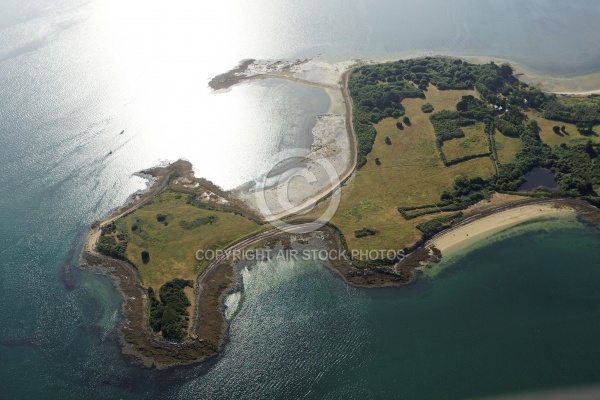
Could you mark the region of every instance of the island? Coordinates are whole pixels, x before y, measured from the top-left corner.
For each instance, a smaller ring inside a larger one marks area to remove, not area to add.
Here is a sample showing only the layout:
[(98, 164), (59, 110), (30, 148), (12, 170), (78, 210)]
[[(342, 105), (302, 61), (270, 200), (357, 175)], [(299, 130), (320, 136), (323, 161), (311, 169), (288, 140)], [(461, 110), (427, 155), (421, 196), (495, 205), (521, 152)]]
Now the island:
[[(353, 62), (346, 65), (337, 85), (293, 70), (304, 62), (260, 64), (251, 59), (210, 82), (217, 91), (250, 79), (285, 79), (320, 86), (337, 96), (336, 112), (321, 117), (315, 129), (320, 132), (310, 153), (301, 159), (303, 165), (316, 165), (320, 159), (330, 159), (339, 180), (309, 189), (297, 185), (294, 208), (307, 211), (300, 214), (282, 209), (266, 217), (254, 200), (259, 192), (267, 200), (276, 188), (249, 186), (227, 192), (205, 179), (197, 178), (190, 163), (182, 160), (143, 172), (154, 180), (151, 188), (102, 221), (94, 222), (83, 251), (81, 265), (111, 275), (123, 295), (122, 312), (125, 318), (119, 333), (124, 354), (145, 366), (161, 369), (200, 362), (218, 354), (225, 344), (228, 329), (224, 301), (227, 295), (240, 289), (241, 282), (235, 266), (237, 254), (256, 249), (292, 249), (295, 243), (319, 239), (328, 249), (348, 257), (331, 257), (323, 263), (349, 284), (364, 287), (401, 286), (418, 280), (421, 272), (463, 244), (526, 221), (569, 213), (592, 225), (600, 226), (600, 133), (600, 95), (558, 95), (545, 92), (518, 79), (510, 64), (490, 62), (475, 64), (457, 58), (427, 57), (384, 63)], [(335, 200), (336, 212), (329, 216), (326, 211)], [(272, 226), (275, 219), (286, 224)]]

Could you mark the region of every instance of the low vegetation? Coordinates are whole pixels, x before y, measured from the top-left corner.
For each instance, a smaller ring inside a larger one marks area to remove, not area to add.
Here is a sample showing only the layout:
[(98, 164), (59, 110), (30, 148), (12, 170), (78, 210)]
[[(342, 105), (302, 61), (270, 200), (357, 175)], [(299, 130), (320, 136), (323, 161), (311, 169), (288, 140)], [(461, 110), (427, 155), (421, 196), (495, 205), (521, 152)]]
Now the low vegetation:
[(434, 108), (432, 104), (430, 103), (425, 103), (421, 108), (421, 110), (425, 113), (430, 113), (434, 111)]
[(361, 228), (363, 229), (356, 230), (354, 233), (355, 237), (358, 238), (369, 236), (372, 236), (377, 234), (377, 231), (373, 229), (367, 228)]
[[(159, 288), (167, 282), (177, 277), (187, 280), (194, 280), (208, 264), (208, 260), (196, 260), (196, 251), (216, 250), (223, 249), (240, 238), (268, 228), (266, 225), (260, 225), (251, 219), (244, 216), (239, 212), (222, 209), (193, 200), (195, 195), (166, 189), (154, 198), (152, 202), (136, 210), (132, 213), (116, 221), (113, 227), (107, 228), (116, 241), (119, 256), (128, 260), (137, 268), (142, 283), (147, 287)], [(119, 241), (119, 236), (125, 240)]]
[(428, 239), (433, 236), (437, 233), (451, 226), (453, 222), (463, 217), (463, 212), (459, 212), (454, 214), (430, 220), (417, 225), (417, 229), (423, 232), (424, 238)]
[(208, 215), (210, 216), (196, 218), (195, 220), (191, 221), (180, 221), (179, 223), (181, 227), (182, 228), (186, 230), (192, 230), (200, 227), (204, 225), (211, 225), (217, 221), (218, 219), (219, 218), (213, 215)]

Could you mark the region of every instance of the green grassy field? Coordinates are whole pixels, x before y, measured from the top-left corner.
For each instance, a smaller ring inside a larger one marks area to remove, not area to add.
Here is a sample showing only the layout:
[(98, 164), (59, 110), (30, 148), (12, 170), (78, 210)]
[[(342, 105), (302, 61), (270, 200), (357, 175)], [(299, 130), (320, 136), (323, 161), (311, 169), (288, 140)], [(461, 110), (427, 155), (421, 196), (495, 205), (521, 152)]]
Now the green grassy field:
[(462, 157), (474, 154), (478, 154), (485, 153), (489, 151), (488, 141), (485, 134), (485, 125), (481, 121), (472, 126), (463, 127), (462, 130), (465, 134), (465, 138), (454, 139), (444, 142), (442, 149), (448, 160), (456, 159)]
[[(231, 243), (252, 233), (267, 229), (267, 226), (262, 226), (247, 218), (230, 212), (208, 210), (187, 204), (188, 195), (167, 189), (154, 198), (151, 203), (118, 220), (117, 227), (126, 233), (129, 239), (126, 256), (137, 267), (142, 282), (145, 286), (157, 289), (172, 278), (195, 279), (208, 263), (199, 263), (195, 258), (197, 250), (213, 250), (225, 248)], [(143, 264), (141, 256), (142, 251), (148, 251), (150, 255), (149, 263)], [(159, 214), (167, 216), (165, 222), (159, 222), (157, 218)], [(207, 222), (210, 216), (216, 218), (212, 223)], [(182, 221), (188, 229), (184, 229), (181, 225)], [(194, 220), (202, 223), (193, 224)], [(135, 225), (137, 229), (131, 229)]]
[(514, 138), (504, 135), (500, 132), (496, 130), (494, 135), (494, 139), (499, 160), (498, 160), (500, 164), (506, 164), (514, 161), (515, 157), (519, 151), (523, 148), (523, 142), (518, 138)]
[[(533, 119), (537, 121), (541, 129), (540, 136), (543, 142), (551, 146), (555, 146), (564, 143), (571, 145), (579, 143), (586, 143), (589, 139), (593, 142), (600, 143), (600, 129), (596, 126), (594, 130), (597, 134), (588, 135), (584, 135), (579, 132), (574, 124), (553, 121), (546, 119), (537, 111), (530, 111), (526, 113), (529, 119)], [(553, 131), (553, 126), (565, 126), (565, 132), (561, 132), (558, 134)]]
[[(460, 91), (456, 90), (440, 91), (431, 85), (424, 99), (406, 99), (402, 103), (412, 124), (401, 130), (396, 127), (396, 119), (388, 118), (375, 125), (377, 132), (377, 136), (367, 164), (357, 172), (349, 185), (343, 189), (341, 203), (331, 222), (341, 229), (351, 250), (388, 249), (400, 249), (413, 244), (421, 237), (421, 232), (416, 229), (416, 224), (445, 215), (441, 214), (426, 216), (406, 221), (396, 209), (401, 206), (413, 206), (439, 202), (442, 191), (450, 186), (457, 175), (488, 178), (494, 174), (494, 169), (490, 158), (481, 158), (461, 163), (451, 167), (445, 167), (440, 159), (435, 143), (435, 133), (428, 114), (422, 112), (421, 106), (426, 103), (431, 103), (437, 111), (444, 109), (455, 109), (455, 105), (465, 95), (475, 95), (473, 91)], [(364, 227), (377, 229), (377, 235), (355, 238), (354, 232)], [(310, 215), (317, 216), (326, 207), (326, 203), (316, 208)], [(375, 157), (380, 160), (381, 166), (375, 163)], [(390, 138), (391, 144), (386, 144), (386, 137)]]

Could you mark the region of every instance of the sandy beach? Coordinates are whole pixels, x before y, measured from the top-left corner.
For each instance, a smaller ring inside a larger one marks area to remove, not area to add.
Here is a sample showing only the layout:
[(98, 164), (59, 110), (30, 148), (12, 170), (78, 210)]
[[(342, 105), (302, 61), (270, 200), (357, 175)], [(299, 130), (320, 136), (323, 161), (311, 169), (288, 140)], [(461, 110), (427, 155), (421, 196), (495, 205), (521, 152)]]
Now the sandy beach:
[(552, 202), (545, 202), (514, 207), (503, 209), (490, 215), (483, 217), (475, 216), (466, 220), (458, 226), (435, 237), (427, 245), (434, 246), (441, 251), (443, 256), (455, 253), (461, 249), (480, 240), (519, 224), (529, 221), (553, 217), (558, 217), (575, 216), (576, 210), (570, 206)]
[[(266, 221), (278, 220), (290, 215), (301, 214), (303, 210), (309, 210), (320, 200), (339, 188), (340, 184), (350, 177), (356, 167), (356, 137), (352, 121), (352, 103), (347, 87), (347, 80), (352, 70), (352, 62), (333, 64), (310, 61), (290, 67), (290, 70), (267, 74), (263, 73), (256, 75), (249, 73), (249, 79), (284, 79), (324, 88), (332, 99), (329, 114), (318, 116), (316, 125), (312, 130), (314, 141), (310, 149), (304, 157), (304, 165), (300, 166), (301, 172), (308, 172), (312, 179), (311, 183), (302, 178), (294, 178), (294, 173), (290, 172), (291, 180), (285, 173), (272, 175), (276, 184), (262, 187), (251, 186), (241, 190), (234, 190), (230, 195), (240, 200), (250, 209), (261, 214), (267, 208), (271, 214), (263, 216)], [(281, 198), (283, 192), (289, 204), (282, 204)], [(336, 171), (332, 171), (323, 165), (324, 160)], [(264, 204), (257, 203), (257, 192)]]

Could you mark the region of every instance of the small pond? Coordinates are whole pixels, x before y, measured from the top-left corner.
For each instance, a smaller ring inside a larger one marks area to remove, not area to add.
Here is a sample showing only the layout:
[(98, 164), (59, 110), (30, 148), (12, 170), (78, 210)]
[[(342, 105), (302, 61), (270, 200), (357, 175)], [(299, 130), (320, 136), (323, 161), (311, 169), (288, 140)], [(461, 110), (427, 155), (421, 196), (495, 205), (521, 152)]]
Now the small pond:
[(526, 181), (518, 188), (518, 192), (527, 192), (542, 188), (547, 189), (554, 192), (558, 192), (560, 190), (560, 186), (557, 182), (553, 174), (549, 169), (537, 167), (525, 174)]

